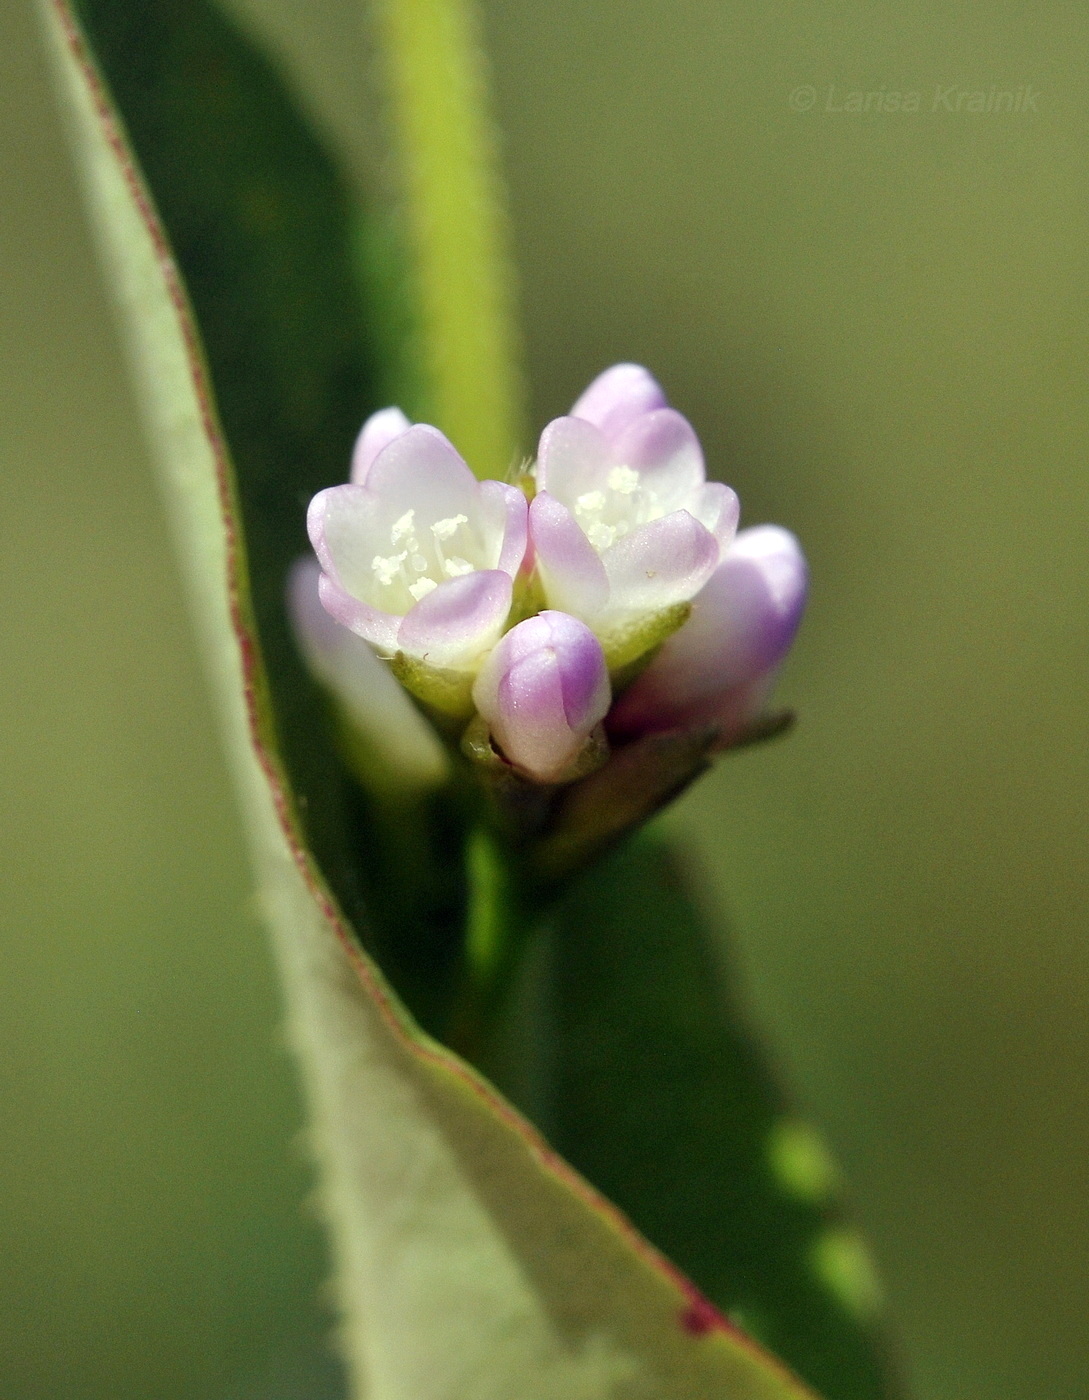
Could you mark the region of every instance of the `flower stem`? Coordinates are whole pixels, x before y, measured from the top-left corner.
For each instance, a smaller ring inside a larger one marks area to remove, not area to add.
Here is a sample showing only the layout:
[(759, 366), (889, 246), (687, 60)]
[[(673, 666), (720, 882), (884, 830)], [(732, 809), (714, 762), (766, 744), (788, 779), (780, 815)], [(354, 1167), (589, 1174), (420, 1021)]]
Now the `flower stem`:
[(461, 1055), (479, 1065), (487, 1050), (488, 1042), (532, 930), (532, 917), (520, 895), (517, 877), (508, 855), (484, 826), (474, 828), (467, 844), (468, 903), (461, 984), (453, 1000), (447, 1043)]
[(394, 137), (404, 176), (403, 187), (416, 281), (421, 349), (436, 424), (449, 436), (479, 476), (503, 478), (516, 462), (523, 434), (523, 389), (507, 222), (495, 135), (490, 117), (486, 71), (473, 0), (374, 0), (379, 42), (385, 57)]

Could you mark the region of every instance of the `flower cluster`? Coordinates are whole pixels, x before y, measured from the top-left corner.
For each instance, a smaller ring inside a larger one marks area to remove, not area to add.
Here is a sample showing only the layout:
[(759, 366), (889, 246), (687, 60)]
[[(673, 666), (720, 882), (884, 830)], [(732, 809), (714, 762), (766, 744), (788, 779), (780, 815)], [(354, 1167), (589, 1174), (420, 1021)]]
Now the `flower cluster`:
[[(533, 782), (563, 783), (585, 770), (588, 753), (607, 751), (602, 729), (618, 744), (659, 731), (711, 725), (721, 748), (739, 740), (759, 714), (800, 619), (806, 592), (806, 564), (794, 536), (770, 525), (737, 533), (738, 500), (728, 487), (707, 480), (697, 436), (644, 368), (623, 363), (598, 376), (566, 416), (551, 422), (542, 435), (535, 465), (520, 486), (476, 479), (450, 442), (432, 426), (410, 424), (398, 409), (384, 409), (366, 422), (354, 450), (349, 483), (321, 491), (309, 505), (308, 530), (320, 567), (316, 588), (326, 614), (390, 664), (395, 675), (431, 712), (462, 726), (479, 714), (499, 758)], [(294, 616), (304, 646), (327, 684), (342, 691), (373, 668), (351, 664), (326, 636), (316, 644), (313, 566), (296, 572)], [(340, 695), (361, 725), (368, 705), (359, 695)]]

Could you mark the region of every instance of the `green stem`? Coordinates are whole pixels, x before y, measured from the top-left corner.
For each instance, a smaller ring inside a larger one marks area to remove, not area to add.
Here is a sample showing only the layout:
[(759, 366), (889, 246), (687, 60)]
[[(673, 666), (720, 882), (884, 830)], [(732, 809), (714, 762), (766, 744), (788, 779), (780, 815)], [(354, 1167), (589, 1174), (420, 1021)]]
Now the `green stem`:
[(498, 845), (490, 831), (481, 825), (471, 832), (467, 846), (468, 905), (461, 982), (453, 1000), (447, 1044), (477, 1065), (481, 1062), (505, 998), (514, 980), (533, 926), (532, 916), (520, 895), (518, 878), (507, 853)]
[(395, 139), (404, 174), (404, 197), (415, 272), (423, 358), (436, 424), (448, 434), (479, 476), (504, 477), (516, 462), (523, 438), (523, 391), (512, 266), (496, 139), (490, 117), (486, 75), (473, 0), (374, 0), (379, 40), (385, 56)]

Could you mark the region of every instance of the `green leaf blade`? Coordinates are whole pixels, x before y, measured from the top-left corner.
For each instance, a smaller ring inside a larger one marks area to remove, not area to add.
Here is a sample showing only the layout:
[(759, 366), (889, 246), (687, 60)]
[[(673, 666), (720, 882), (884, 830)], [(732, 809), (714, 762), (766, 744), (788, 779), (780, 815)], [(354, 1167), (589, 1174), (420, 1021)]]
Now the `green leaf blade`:
[(550, 1089), (545, 1112), (554, 1144), (692, 1278), (713, 1302), (787, 1360), (829, 1400), (888, 1400), (895, 1392), (878, 1313), (878, 1298), (861, 1239), (841, 1214), (836, 1172), (814, 1133), (793, 1117), (733, 996), (722, 954), (685, 887), (684, 871), (672, 854), (651, 836), (623, 848), (573, 890), (553, 925), (549, 1001), (554, 1030)]

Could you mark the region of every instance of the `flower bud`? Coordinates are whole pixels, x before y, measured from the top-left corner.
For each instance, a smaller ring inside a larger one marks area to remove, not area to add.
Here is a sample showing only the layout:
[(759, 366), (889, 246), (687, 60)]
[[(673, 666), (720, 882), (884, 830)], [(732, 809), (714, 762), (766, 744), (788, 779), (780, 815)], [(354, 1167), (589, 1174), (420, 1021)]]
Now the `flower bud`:
[(518, 624), (503, 636), (484, 663), (473, 687), (473, 698), (478, 710), (491, 729), (492, 739), (512, 765), (536, 781), (548, 783), (565, 781), (587, 748), (592, 733), (607, 713), (612, 696), (602, 646), (586, 625), (565, 613), (547, 610)]
[(796, 537), (780, 527), (767, 525), (740, 532), (710, 579), (694, 601), (691, 617), (661, 648), (650, 665), (619, 698), (609, 718), (609, 734), (633, 739), (649, 732), (707, 724), (720, 725), (719, 749), (734, 743), (759, 714), (800, 622), (807, 592), (807, 567)]
[(296, 640), (312, 674), (333, 696), (344, 724), (343, 738), (346, 754), (366, 787), (406, 795), (416, 790), (437, 786), (448, 777), (449, 763), (441, 742), (391, 672), (389, 665), (377, 657), (367, 642), (333, 619), (323, 607), (319, 595), (320, 567), (314, 558), (296, 560), (288, 580), (288, 604)]

